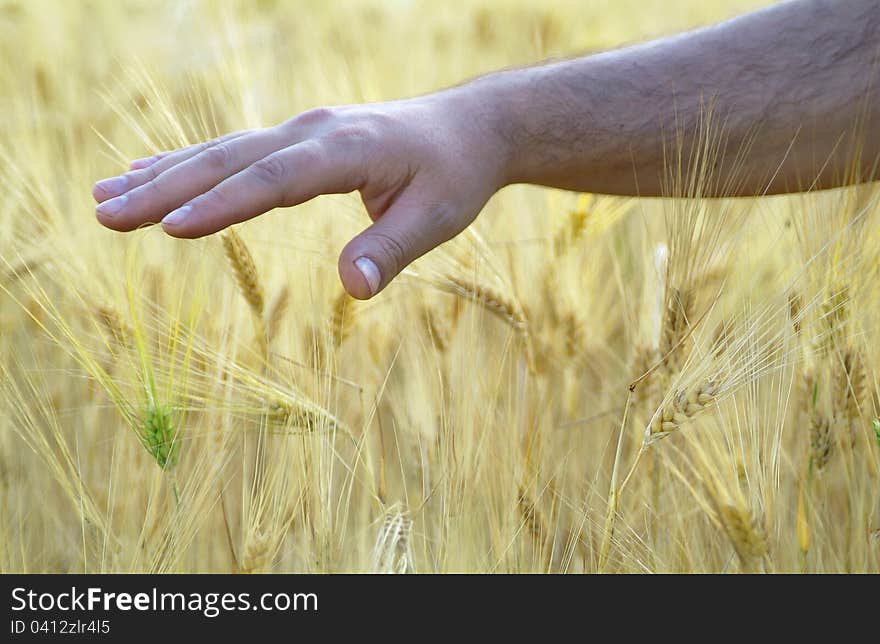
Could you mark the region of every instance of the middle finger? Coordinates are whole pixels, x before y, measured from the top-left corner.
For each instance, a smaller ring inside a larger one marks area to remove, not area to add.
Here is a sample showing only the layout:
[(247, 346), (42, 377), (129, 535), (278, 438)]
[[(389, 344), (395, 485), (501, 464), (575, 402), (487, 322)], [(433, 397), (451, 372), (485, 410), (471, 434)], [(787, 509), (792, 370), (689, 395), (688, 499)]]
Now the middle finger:
[(207, 191), (228, 177), (242, 170), (258, 160), (293, 143), (289, 131), (277, 126), (230, 140), (221, 142), (166, 170), (148, 182), (97, 206), (97, 218), (107, 227), (120, 231), (132, 230), (146, 223), (157, 223), (168, 213), (194, 197)]

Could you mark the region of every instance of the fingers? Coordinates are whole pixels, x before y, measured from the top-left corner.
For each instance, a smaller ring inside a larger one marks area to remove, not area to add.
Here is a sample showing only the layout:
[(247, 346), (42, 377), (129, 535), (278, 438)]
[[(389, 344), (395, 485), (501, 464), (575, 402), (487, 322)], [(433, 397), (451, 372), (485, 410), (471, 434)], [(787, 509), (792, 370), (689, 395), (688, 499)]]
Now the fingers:
[(414, 199), (408, 199), (405, 193), (395, 204), (372, 225), (346, 245), (339, 258), (338, 268), (341, 280), (347, 292), (356, 299), (368, 299), (382, 290), (407, 266), (416, 259), (461, 232), (471, 219), (454, 211), (451, 203), (431, 204), (419, 203)]
[(365, 159), (361, 138), (347, 135), (343, 130), (326, 137), (307, 140), (264, 157), (168, 215), (161, 222), (167, 234), (177, 237), (192, 238), (214, 233), (236, 223), (250, 219), (274, 208), (297, 205), (322, 194), (346, 193), (360, 188), (364, 182)]
[(117, 196), (135, 187), (142, 185), (155, 178), (164, 171), (196, 155), (205, 150), (218, 144), (227, 142), (253, 132), (253, 130), (245, 130), (228, 134), (206, 142), (195, 144), (170, 152), (161, 152), (151, 157), (136, 160), (131, 163), (131, 171), (123, 175), (104, 179), (96, 183), (92, 190), (92, 194), (96, 201), (100, 203)]
[(168, 156), (169, 152), (161, 152), (151, 156), (134, 160), (130, 163), (129, 170), (137, 170), (146, 168), (162, 158)]
[(160, 173), (156, 178), (98, 206), (97, 211), (99, 221), (110, 228), (122, 231), (132, 230), (145, 223), (156, 223), (169, 213), (195, 197), (210, 190), (226, 179), (276, 151), (289, 145), (290, 141), (283, 130), (272, 128), (259, 131), (212, 146)]

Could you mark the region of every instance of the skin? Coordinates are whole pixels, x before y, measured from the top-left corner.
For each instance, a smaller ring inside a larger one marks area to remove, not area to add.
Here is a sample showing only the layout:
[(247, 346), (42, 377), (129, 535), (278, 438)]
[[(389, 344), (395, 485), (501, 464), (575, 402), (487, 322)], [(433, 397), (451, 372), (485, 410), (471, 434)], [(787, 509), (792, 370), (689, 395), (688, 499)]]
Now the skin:
[(682, 171), (699, 170), (696, 155), (688, 154), (709, 112), (724, 134), (711, 158), (713, 180), (701, 189), (701, 196), (745, 196), (819, 189), (880, 179), (880, 101), (871, 86), (880, 53), (880, 4), (873, 0), (793, 0), (715, 26), (616, 51), (524, 69), (501, 71), (431, 95), (384, 103), (313, 109), (270, 128), (234, 133), (212, 141), (134, 161), (129, 172), (94, 184), (98, 221), (121, 232), (159, 221), (169, 235), (186, 239), (208, 235), (278, 207), (295, 206), (322, 194), (359, 192), (373, 224), (346, 245), (339, 258), (340, 279), (351, 296), (366, 300), (380, 291), (411, 262), (466, 229), (494, 193), (509, 184), (526, 183), (604, 194), (652, 196), (690, 196), (691, 189), (669, 182), (669, 151), (680, 145)]

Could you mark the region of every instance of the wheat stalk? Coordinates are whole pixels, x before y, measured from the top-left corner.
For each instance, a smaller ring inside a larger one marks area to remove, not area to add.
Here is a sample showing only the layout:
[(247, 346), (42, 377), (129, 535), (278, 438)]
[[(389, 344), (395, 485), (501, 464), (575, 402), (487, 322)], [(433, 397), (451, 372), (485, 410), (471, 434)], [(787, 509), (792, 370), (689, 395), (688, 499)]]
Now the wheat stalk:
[[(687, 358), (688, 352), (683, 341), (687, 334), (693, 301), (693, 296), (673, 287), (668, 287), (661, 319), (659, 342), (657, 349), (647, 346), (642, 346), (636, 350), (633, 372), (637, 396), (633, 402), (645, 402), (655, 405), (660, 389), (668, 384), (676, 374), (680, 372)], [(655, 418), (651, 433), (660, 434), (663, 422), (670, 426), (677, 412), (680, 416), (687, 408), (679, 398), (683, 395), (679, 392), (675, 396), (671, 405)], [(730, 333), (728, 326), (724, 324), (716, 331), (715, 358), (721, 353), (726, 345), (724, 341)], [(698, 403), (700, 394), (698, 390), (695, 395)]]
[(643, 344), (636, 347), (632, 361), (631, 371), (633, 375), (634, 389), (633, 403), (653, 403), (656, 407), (657, 401), (661, 396), (660, 381), (657, 369), (660, 364), (661, 357), (658, 349)]

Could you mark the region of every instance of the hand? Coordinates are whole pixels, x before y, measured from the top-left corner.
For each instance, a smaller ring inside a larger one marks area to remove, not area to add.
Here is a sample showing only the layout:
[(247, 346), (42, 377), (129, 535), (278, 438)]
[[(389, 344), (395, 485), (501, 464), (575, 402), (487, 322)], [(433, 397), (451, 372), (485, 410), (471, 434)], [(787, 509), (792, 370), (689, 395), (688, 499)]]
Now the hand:
[(359, 192), (374, 223), (346, 245), (339, 259), (339, 273), (345, 289), (355, 298), (368, 299), (380, 291), (412, 261), (463, 231), (474, 219), (492, 194), (504, 184), (501, 139), (490, 121), (492, 114), (463, 87), (428, 96), (390, 103), (313, 109), (272, 128), (233, 133), (212, 141), (134, 161), (126, 174), (97, 182), (93, 189), (99, 222), (117, 231), (130, 231), (145, 224), (160, 222), (169, 235), (188, 239), (208, 235), (277, 207), (295, 206), (322, 194)]

